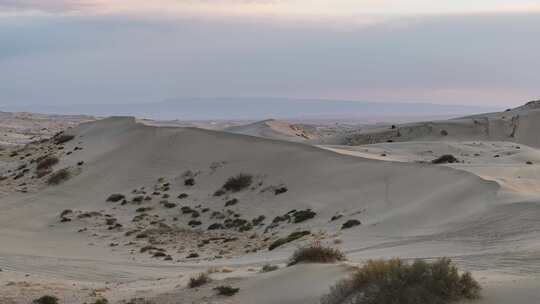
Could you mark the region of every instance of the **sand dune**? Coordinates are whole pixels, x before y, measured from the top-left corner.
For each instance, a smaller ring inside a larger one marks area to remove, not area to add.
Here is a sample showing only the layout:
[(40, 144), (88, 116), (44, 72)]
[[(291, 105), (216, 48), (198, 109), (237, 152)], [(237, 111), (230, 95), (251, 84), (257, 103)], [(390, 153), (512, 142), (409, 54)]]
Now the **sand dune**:
[(528, 145), (532, 147), (540, 147), (540, 138), (536, 131), (540, 125), (540, 110), (537, 102), (530, 102), (526, 106), (510, 109), (504, 112), (483, 114), (448, 120), (389, 125), (377, 128), (366, 129), (352, 134), (338, 135), (331, 138), (325, 138), (318, 142), (319, 144), (342, 145), (360, 145), (391, 142), (426, 141), (472, 141), (476, 140), (491, 141), (508, 141)]
[[(347, 273), (345, 266), (295, 267), (264, 275), (253, 274), (264, 263), (282, 263), (297, 246), (317, 241), (343, 248), (353, 263), (379, 257), (428, 258), (450, 255), (460, 265), (479, 274), (487, 286), (502, 283), (508, 274), (526, 279), (528, 283), (540, 273), (529, 261), (540, 258), (540, 222), (533, 220), (540, 215), (540, 206), (533, 199), (501, 193), (500, 183), (480, 178), (474, 170), (466, 171), (410, 161), (422, 158), (416, 152), (404, 147), (408, 155), (396, 152), (396, 160), (403, 156), (406, 162), (390, 162), (340, 154), (308, 145), (192, 128), (155, 127), (139, 124), (130, 118), (112, 118), (80, 125), (68, 132), (76, 137), (57, 152), (61, 162), (54, 169), (70, 168), (72, 178), (58, 186), (46, 186), (42, 180), (26, 176), (24, 182), (37, 184), (26, 193), (13, 193), (0, 199), (0, 244), (10, 244), (0, 247), (0, 292), (11, 301), (22, 301), (18, 293), (23, 288), (6, 282), (29, 280), (28, 297), (47, 290), (72, 296), (70, 301), (92, 299), (85, 290), (98, 289), (98, 294), (117, 300), (139, 296), (167, 300), (177, 292), (196, 304), (213, 291), (205, 290), (195, 294), (184, 287), (188, 276), (212, 267), (233, 267), (233, 274), (215, 275), (218, 279), (229, 280), (243, 289), (232, 301), (240, 303), (314, 303), (330, 284)], [(213, 195), (227, 179), (240, 173), (251, 174), (254, 180), (248, 189), (219, 196)], [(263, 215), (262, 225), (252, 225), (246, 232), (236, 227), (215, 231), (206, 229), (212, 224), (226, 222), (223, 218), (213, 218), (213, 212), (249, 222)], [(267, 247), (275, 240), (292, 232), (308, 230), (312, 234), (270, 252)], [(301, 210), (315, 211), (314, 217), (299, 223), (285, 221), (272, 226), (272, 219)], [(533, 149), (524, 147), (519, 153), (507, 157), (510, 166), (536, 155)], [(106, 202), (107, 197), (114, 193), (124, 194), (126, 204)], [(358, 219), (363, 225), (341, 231), (341, 225), (348, 219)], [(295, 286), (291, 291), (275, 296), (288, 281)], [(181, 207), (188, 207), (200, 214), (195, 218), (182, 212)], [(157, 256), (155, 248), (141, 253), (145, 246), (159, 247), (166, 254)], [(61, 222), (60, 212), (70, 209), (69, 221)], [(46, 150), (28, 146), (34, 157)], [(364, 156), (386, 147), (367, 147)], [(11, 177), (0, 182), (4, 186), (18, 183)], [(151, 197), (140, 202), (134, 198), (140, 195)], [(262, 292), (270, 284), (278, 289)], [(510, 149), (510, 144), (502, 143), (500, 149)], [(186, 185), (188, 178), (193, 178), (193, 186)], [(343, 217), (331, 222), (336, 214)], [(224, 206), (236, 197), (237, 202)], [(167, 207), (165, 200), (176, 205)], [(186, 192), (187, 198), (176, 198)], [(470, 146), (471, 152), (481, 148)], [(465, 149), (457, 143), (455, 149)], [(187, 258), (194, 252), (198, 257)], [(286, 192), (277, 194), (276, 188)], [(143, 232), (149, 235), (139, 238)]]

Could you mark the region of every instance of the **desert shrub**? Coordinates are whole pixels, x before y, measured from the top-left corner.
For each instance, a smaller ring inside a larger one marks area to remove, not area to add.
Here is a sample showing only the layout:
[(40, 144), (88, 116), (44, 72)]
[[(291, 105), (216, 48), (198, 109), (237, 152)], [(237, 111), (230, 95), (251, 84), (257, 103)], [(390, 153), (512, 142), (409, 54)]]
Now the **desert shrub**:
[(162, 201), (161, 203), (164, 207), (169, 209), (174, 208), (178, 205), (177, 204), (166, 201)]
[(218, 295), (227, 296), (232, 296), (239, 292), (240, 289), (238, 288), (234, 288), (230, 286), (225, 286), (219, 286), (213, 289), (217, 290), (218, 294)]
[(186, 193), (182, 193), (178, 195), (178, 199), (184, 199), (188, 197), (189, 195)]
[(263, 273), (275, 271), (279, 269), (279, 267), (280, 266), (267, 264), (262, 267), (260, 272)]
[(211, 280), (207, 273), (201, 273), (194, 277), (191, 277), (188, 284), (189, 289), (190, 288), (196, 288), (204, 285), (210, 282)]
[(234, 198), (230, 200), (225, 203), (225, 207), (236, 205), (238, 203), (238, 199)]
[(58, 185), (65, 181), (69, 179), (71, 175), (67, 168), (65, 168), (55, 172), (48, 178), (47, 183), (50, 185)]
[(341, 229), (348, 229), (357, 226), (361, 225), (361, 223), (360, 221), (355, 219), (352, 219), (347, 221), (342, 225)]
[(436, 159), (431, 161), (434, 164), (440, 164), (451, 163), (455, 163), (459, 162), (457, 158), (454, 156), (450, 154), (445, 154), (447, 155), (443, 155)]
[(344, 254), (338, 249), (331, 248), (327, 247), (317, 246), (310, 246), (308, 247), (300, 248), (295, 251), (289, 260), (288, 267), (300, 263), (333, 263), (339, 261), (343, 261), (346, 259)]
[(283, 186), (281, 187), (280, 187), (274, 190), (274, 194), (277, 195), (285, 193), (288, 191), (288, 188), (284, 186)]
[(441, 136), (448, 136), (449, 135), (448, 131), (444, 130), (441, 130), (440, 132)]
[(65, 143), (74, 139), (74, 136), (72, 135), (63, 134), (59, 134), (54, 137), (54, 141), (57, 145)]
[(238, 192), (248, 187), (252, 184), (253, 177), (251, 175), (245, 174), (239, 174), (237, 175), (229, 178), (225, 183), (222, 188), (227, 191)]
[(342, 281), (331, 288), (330, 293), (321, 299), (321, 304), (336, 304), (341, 303), (364, 304), (394, 303), (407, 304), (442, 304), (478, 299), (480, 295), (481, 287), (468, 272), (460, 275), (457, 268), (452, 263), (450, 259), (442, 258), (431, 263), (423, 261), (416, 261), (412, 263), (406, 263), (398, 259), (388, 260), (370, 261), (364, 266), (358, 270), (348, 279)]
[(271, 244), (270, 243), (269, 250), (271, 251), (278, 247), (279, 247), (288, 243), (292, 242), (305, 236), (311, 234), (311, 232), (309, 231), (297, 231), (299, 232), (294, 232), (288, 235), (287, 237), (278, 239)]
[(57, 297), (48, 295), (46, 295), (32, 301), (33, 304), (58, 304), (59, 299)]
[(215, 223), (211, 224), (207, 229), (210, 230), (217, 230), (224, 229), (224, 226), (220, 223)]
[(306, 221), (315, 217), (316, 216), (316, 212), (315, 212), (310, 209), (305, 210), (295, 211), (292, 215), (294, 219), (293, 222), (296, 223), (300, 223)]
[(219, 190), (215, 191), (213, 195), (217, 197), (224, 195), (226, 192), (226, 191), (222, 189), (217, 189)]
[(199, 254), (197, 253), (190, 253), (186, 258), (190, 259), (194, 258), (198, 258), (199, 256)]
[(117, 202), (122, 200), (126, 198), (125, 197), (123, 194), (111, 194), (107, 199), (106, 201), (109, 202)]
[(110, 302), (105, 298), (99, 298), (101, 299), (97, 299), (93, 304), (107, 304)]
[(195, 181), (194, 178), (188, 178), (184, 181), (184, 185), (187, 186), (193, 186), (195, 185)]
[(55, 165), (59, 162), (59, 159), (55, 156), (47, 156), (42, 159), (40, 159), (37, 165), (37, 170), (39, 171), (46, 170)]

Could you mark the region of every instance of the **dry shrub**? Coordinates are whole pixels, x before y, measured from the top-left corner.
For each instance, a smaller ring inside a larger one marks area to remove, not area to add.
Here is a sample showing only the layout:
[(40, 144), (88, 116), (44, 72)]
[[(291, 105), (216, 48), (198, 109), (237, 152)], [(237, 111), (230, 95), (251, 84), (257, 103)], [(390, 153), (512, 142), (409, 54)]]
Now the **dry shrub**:
[(331, 288), (330, 293), (321, 299), (321, 304), (374, 304), (389, 303), (412, 304), (444, 304), (480, 298), (481, 287), (468, 272), (460, 275), (457, 268), (452, 263), (450, 259), (442, 258), (431, 263), (419, 260), (412, 263), (406, 263), (399, 259), (370, 261), (364, 266), (358, 270), (348, 279), (342, 281)]
[(57, 297), (48, 295), (46, 295), (32, 301), (33, 304), (58, 304), (59, 299)]
[(73, 135), (63, 134), (59, 134), (54, 137), (54, 141), (57, 145), (65, 143), (74, 139), (74, 137)]
[(244, 189), (249, 187), (252, 183), (253, 178), (252, 175), (244, 174), (239, 174), (237, 175), (229, 178), (225, 183), (222, 188), (227, 191), (238, 192)]
[(69, 179), (71, 175), (68, 169), (66, 168), (54, 172), (48, 179), (47, 182), (50, 185), (58, 185), (65, 181)]
[(234, 288), (230, 286), (225, 285), (223, 286), (219, 286), (215, 288), (214, 289), (218, 291), (218, 295), (227, 296), (232, 296), (239, 292), (240, 289), (238, 288)]
[(210, 282), (211, 280), (207, 273), (201, 273), (200, 274), (194, 277), (190, 278), (190, 280), (188, 286), (190, 288), (196, 288), (204, 285)]
[(433, 164), (441, 164), (452, 163), (456, 163), (460, 161), (454, 156), (450, 154), (446, 154), (448, 155), (443, 155), (440, 157), (432, 161)]
[(46, 156), (38, 161), (37, 168), (38, 171), (46, 170), (57, 164), (59, 161), (59, 159), (55, 156)]
[(288, 267), (299, 263), (333, 263), (346, 260), (345, 254), (338, 249), (313, 245), (315, 246), (311, 246), (297, 249), (293, 254), (289, 260)]

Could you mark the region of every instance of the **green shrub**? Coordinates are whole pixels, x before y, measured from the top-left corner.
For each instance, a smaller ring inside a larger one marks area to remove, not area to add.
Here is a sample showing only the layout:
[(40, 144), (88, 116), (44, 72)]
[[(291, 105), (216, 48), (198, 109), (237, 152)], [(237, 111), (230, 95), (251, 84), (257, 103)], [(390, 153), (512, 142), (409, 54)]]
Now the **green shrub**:
[(251, 175), (245, 174), (239, 174), (237, 175), (229, 178), (225, 183), (222, 188), (227, 191), (236, 192), (238, 192), (247, 188), (252, 184), (253, 177)]
[(398, 259), (371, 261), (357, 271), (348, 279), (342, 281), (331, 288), (330, 293), (321, 298), (321, 304), (339, 304), (343, 303), (364, 304), (396, 303), (405, 304), (444, 304), (480, 298), (481, 287), (468, 272), (460, 275), (457, 268), (453, 265), (450, 259), (442, 258), (434, 262), (416, 261), (412, 263), (406, 263)]
[(218, 291), (218, 295), (228, 296), (232, 296), (239, 292), (240, 289), (238, 288), (234, 288), (230, 286), (219, 286), (215, 288), (214, 289)]
[(32, 301), (33, 304), (58, 304), (58, 300), (59, 300), (57, 297), (48, 295), (46, 295)]
[(97, 299), (93, 304), (107, 304), (110, 302), (105, 298), (99, 298), (101, 299)]
[(188, 285), (189, 288), (196, 288), (204, 285), (210, 282), (211, 280), (207, 273), (201, 273), (200, 274), (194, 277), (190, 278)]
[(47, 183), (50, 185), (58, 185), (65, 181), (69, 179), (71, 175), (67, 168), (65, 168), (55, 172), (48, 178)]
[(334, 263), (339, 261), (343, 261), (346, 259), (344, 254), (338, 249), (331, 248), (319, 246), (310, 246), (308, 247), (300, 248), (295, 251), (289, 260), (288, 267), (300, 263)]

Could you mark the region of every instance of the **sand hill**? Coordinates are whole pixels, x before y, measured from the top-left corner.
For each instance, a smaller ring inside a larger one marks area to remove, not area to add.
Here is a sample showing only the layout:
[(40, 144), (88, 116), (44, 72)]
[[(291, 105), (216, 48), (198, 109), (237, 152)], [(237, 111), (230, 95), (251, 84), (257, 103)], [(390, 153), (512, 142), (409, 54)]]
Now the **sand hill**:
[[(67, 303), (78, 303), (104, 296), (113, 301), (142, 297), (162, 303), (177, 303), (179, 298), (189, 303), (316, 303), (334, 282), (346, 276), (353, 264), (372, 258), (427, 258), (450, 256), (464, 269), (474, 271), (486, 289), (484, 303), (529, 303), (540, 300), (534, 291), (540, 269), (532, 262), (540, 258), (540, 210), (535, 197), (509, 191), (496, 180), (486, 180), (474, 172), (419, 161), (418, 153), (412, 151), (403, 162), (368, 159), (378, 147), (368, 147), (365, 156), (340, 154), (308, 145), (194, 128), (155, 127), (140, 124), (131, 118), (110, 118), (82, 124), (53, 139), (2, 152), (3, 174), (0, 183), (5, 192), (0, 201), (0, 244), (10, 244), (0, 247), (0, 299), (8, 303), (25, 303), (44, 292), (58, 294)], [(296, 247), (317, 242), (342, 248), (352, 262), (338, 265), (301, 265), (266, 274), (256, 274), (264, 263), (282, 264)], [(188, 277), (212, 267), (215, 283), (196, 291), (186, 288)], [(216, 297), (212, 289), (219, 282), (227, 282), (241, 288), (239, 295), (229, 300)], [(227, 180), (239, 174), (250, 177), (246, 187), (238, 189), (223, 187)], [(47, 154), (60, 160), (43, 176), (36, 167)], [(295, 232), (302, 236), (296, 240), (269, 251), (275, 241)], [(511, 155), (510, 165), (535, 156), (533, 148), (524, 147), (524, 155)], [(67, 179), (58, 185), (49, 185), (46, 181), (64, 168)], [(452, 122), (444, 126), (450, 134), (459, 127), (469, 130), (470, 126)], [(360, 225), (345, 230), (341, 227), (347, 220), (359, 220)], [(521, 125), (521, 138), (533, 138), (529, 130)], [(518, 149), (504, 145), (500, 149)]]
[(540, 111), (537, 100), (523, 106), (503, 112), (483, 114), (448, 120), (389, 125), (381, 127), (362, 130), (353, 134), (339, 135), (332, 138), (326, 138), (318, 142), (323, 144), (344, 145), (360, 145), (390, 142), (425, 141), (471, 141), (475, 140), (496, 141), (509, 141), (540, 148), (540, 136), (535, 132), (540, 126)]

